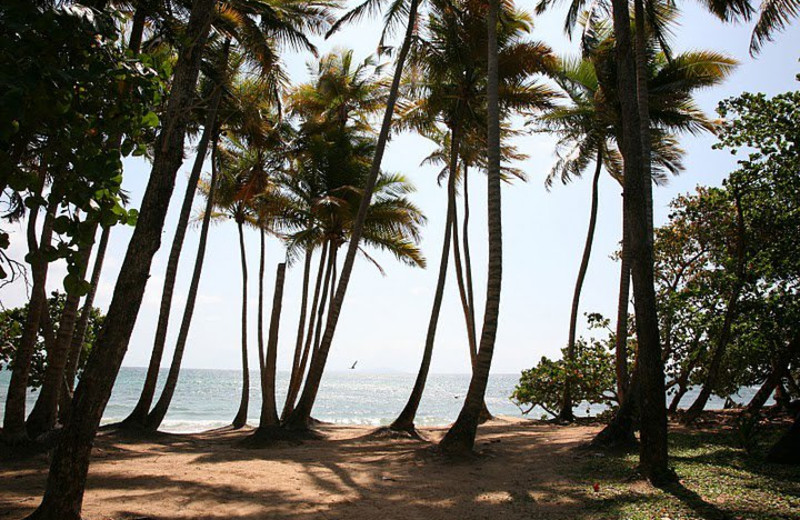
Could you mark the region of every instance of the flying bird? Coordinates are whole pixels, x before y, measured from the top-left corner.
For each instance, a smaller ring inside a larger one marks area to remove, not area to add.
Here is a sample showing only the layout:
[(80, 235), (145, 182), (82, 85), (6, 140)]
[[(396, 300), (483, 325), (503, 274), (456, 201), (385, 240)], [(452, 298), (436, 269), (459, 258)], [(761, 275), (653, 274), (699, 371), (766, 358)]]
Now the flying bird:
[(359, 362), (357, 361), (356, 360), (350, 368), (350, 370), (351, 370), (355, 369), (356, 365)]

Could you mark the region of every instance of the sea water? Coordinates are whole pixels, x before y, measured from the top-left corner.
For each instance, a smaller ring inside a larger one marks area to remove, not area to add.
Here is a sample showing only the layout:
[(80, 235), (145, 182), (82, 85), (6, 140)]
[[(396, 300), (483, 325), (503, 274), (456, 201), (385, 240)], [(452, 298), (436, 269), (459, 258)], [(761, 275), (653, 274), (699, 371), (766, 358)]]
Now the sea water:
[[(402, 409), (414, 384), (415, 374), (393, 373), (367, 373), (357, 370), (325, 372), (312, 415), (317, 419), (338, 424), (379, 426), (389, 424)], [(242, 383), (241, 370), (183, 369), (172, 402), (161, 429), (170, 432), (197, 432), (230, 424), (239, 407)], [(443, 426), (455, 420), (463, 403), (470, 381), (470, 374), (430, 374), (415, 422), (421, 426)], [(120, 370), (102, 420), (104, 424), (122, 420), (133, 409), (138, 399), (146, 372), (145, 368), (124, 367)], [(492, 414), (523, 417), (521, 411), (509, 398), (519, 379), (519, 374), (491, 374), (486, 393), (486, 403)], [(249, 424), (257, 425), (261, 399), (258, 372), (250, 372)], [(283, 404), (289, 376), (288, 372), (278, 372), (276, 386), (279, 412)], [(11, 373), (3, 369), (0, 373), (0, 419)], [(605, 409), (601, 406), (589, 406), (585, 404), (576, 406), (575, 413), (579, 416), (595, 415)], [(746, 403), (756, 389), (742, 388), (735, 400)], [(723, 400), (713, 396), (707, 405), (708, 409), (722, 408)], [(684, 396), (682, 405), (689, 406), (697, 393), (695, 389)], [(538, 419), (546, 415), (543, 410), (535, 408), (526, 417)], [(28, 397), (28, 412), (32, 407), (38, 393), (32, 391)], [(167, 371), (166, 367), (160, 372), (158, 392), (166, 379)]]

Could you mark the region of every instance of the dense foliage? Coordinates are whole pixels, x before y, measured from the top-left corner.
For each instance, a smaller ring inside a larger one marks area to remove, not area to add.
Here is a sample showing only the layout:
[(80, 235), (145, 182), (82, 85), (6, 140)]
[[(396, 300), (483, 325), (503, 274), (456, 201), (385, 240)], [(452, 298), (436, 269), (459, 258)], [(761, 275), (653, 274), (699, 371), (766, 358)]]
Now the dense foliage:
[[(0, 313), (0, 369), (12, 370), (17, 346), (19, 344), (28, 310), (28, 304), (23, 306), (4, 310)], [(45, 337), (45, 330), (41, 330), (37, 338), (28, 383), (29, 388), (34, 389), (41, 387), (47, 363), (47, 350), (50, 339)], [(95, 344), (97, 336), (103, 324), (104, 316), (99, 308), (93, 308), (89, 314), (87, 326), (78, 360), (78, 374), (82, 371), (88, 357)], [(49, 326), (52, 330), (47, 333), (52, 338), (58, 329), (66, 298), (66, 294), (59, 292), (54, 292), (48, 300), (48, 315), (49, 319), (42, 328)]]

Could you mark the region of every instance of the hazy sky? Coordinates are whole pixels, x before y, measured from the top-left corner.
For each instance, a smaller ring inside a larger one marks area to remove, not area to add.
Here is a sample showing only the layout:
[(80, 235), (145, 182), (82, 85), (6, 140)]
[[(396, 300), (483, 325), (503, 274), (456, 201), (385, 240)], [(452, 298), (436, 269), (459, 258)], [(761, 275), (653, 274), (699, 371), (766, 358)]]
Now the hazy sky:
[[(503, 187), (504, 276), (499, 329), (492, 371), (513, 374), (536, 363), (542, 355), (554, 356), (566, 342), (570, 303), (587, 227), (591, 174), (566, 186), (556, 185), (548, 194), (542, 183), (554, 160), (553, 140), (544, 134), (518, 138), (517, 147), (531, 157), (521, 165), (530, 181)], [(363, 258), (356, 264), (328, 363), (331, 370), (346, 369), (357, 359), (360, 371), (396, 370), (414, 372), (419, 364), (437, 275), (445, 211), (445, 190), (436, 185), (436, 168), (418, 166), (433, 147), (425, 138), (402, 134), (389, 143), (383, 169), (406, 174), (419, 189), (412, 197), (428, 217), (421, 246), (430, 263), (427, 270), (405, 267), (386, 254), (374, 253), (386, 271), (385, 277)], [(731, 78), (722, 87), (700, 93), (697, 100), (711, 114), (719, 100), (747, 91), (761, 91), (770, 95), (797, 88), (800, 29), (797, 24), (765, 47), (757, 60), (748, 55), (750, 25), (724, 25), (691, 3), (682, 3), (681, 26), (675, 31), (675, 52), (700, 48), (724, 52), (742, 62)], [(234, 222), (221, 222), (211, 227), (204, 271), (183, 367), (192, 368), (240, 368), (240, 324), (241, 278), (236, 228)], [(594, 249), (583, 292), (580, 312), (599, 312), (611, 318), (615, 315), (619, 265), (610, 258), (619, 241), (621, 218), (620, 187), (605, 174), (600, 184), (600, 208)], [(150, 355), (167, 258), (192, 156), (180, 171), (160, 249), (153, 263), (143, 304), (123, 365), (146, 366)], [(712, 151), (713, 137), (684, 137), (686, 172), (654, 193), (656, 225), (666, 220), (668, 202), (677, 194), (693, 190), (697, 184), (718, 185), (736, 162), (727, 152)], [(452, 271), (447, 286), (437, 337), (432, 371), (449, 373), (470, 370), (463, 315)], [(476, 173), (470, 177), (472, 256), (480, 327), (486, 270), (486, 228), (485, 177)], [(287, 271), (279, 355), (279, 369), (288, 369), (298, 321), (302, 264)], [(375, 18), (347, 28), (328, 41), (313, 39), (322, 53), (337, 48), (353, 48), (359, 60), (375, 51), (381, 23)], [(180, 267), (164, 364), (169, 365), (197, 246), (198, 226), (190, 228)], [(115, 227), (95, 304), (106, 309), (132, 230)], [(538, 17), (532, 38), (549, 43), (558, 54), (575, 54), (578, 48), (561, 34), (564, 9)], [(249, 307), (251, 367), (256, 365), (255, 325), (258, 249), (257, 232), (247, 232), (250, 274)], [(139, 207), (150, 166), (139, 160), (126, 161), (124, 188), (130, 192), (133, 207)], [(310, 54), (285, 54), (286, 65), (294, 82), (306, 81)], [(269, 240), (266, 284), (270, 304), (276, 264), (285, 256), (278, 240)], [(21, 304), (26, 297), (22, 283), (2, 289), (1, 299), (6, 307)], [(12, 229), (12, 254), (21, 260), (25, 253), (22, 228)], [(59, 288), (66, 270), (60, 264), (50, 269), (49, 290)], [(520, 2), (520, 6), (531, 10), (534, 2)]]

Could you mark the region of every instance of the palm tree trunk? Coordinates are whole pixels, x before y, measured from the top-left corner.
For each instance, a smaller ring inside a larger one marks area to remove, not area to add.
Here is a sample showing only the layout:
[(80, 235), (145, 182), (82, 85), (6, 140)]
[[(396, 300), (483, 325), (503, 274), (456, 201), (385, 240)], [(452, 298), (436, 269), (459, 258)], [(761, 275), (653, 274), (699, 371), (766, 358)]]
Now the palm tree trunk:
[(247, 344), (247, 279), (248, 281), (243, 225), (242, 221), (238, 219), (237, 224), (239, 235), (242, 275), (242, 300), (241, 323), (242, 376), (242, 389), (239, 409), (235, 417), (232, 422), (232, 426), (237, 429), (243, 427), (246, 423), (249, 404), (249, 374)]
[[(641, 424), (640, 463), (644, 475), (653, 482), (669, 478), (667, 443), (667, 425), (664, 376), (654, 286), (652, 224), (650, 207), (652, 183), (649, 174), (649, 158), (645, 142), (649, 145), (649, 117), (642, 121), (640, 107), (647, 104), (646, 76), (638, 78), (630, 32), (630, 16), (628, 2), (621, 0), (612, 0), (618, 76), (618, 89), (622, 112), (624, 175), (624, 212), (629, 226), (628, 235), (638, 342), (639, 402)], [(643, 60), (644, 47), (637, 42), (638, 60)], [(646, 32), (642, 29), (636, 32), (643, 38)], [(639, 73), (646, 74), (646, 69), (639, 66)]]
[[(68, 291), (60, 319), (58, 331), (53, 347), (47, 354), (47, 363), (42, 386), (34, 406), (27, 420), (26, 427), (30, 436), (34, 438), (52, 429), (56, 424), (58, 416), (58, 404), (64, 381), (64, 374), (68, 359), (72, 339), (74, 332), (81, 295), (73, 291)], [(79, 247), (78, 268), (78, 275), (82, 280), (85, 275), (91, 251), (92, 243)]]
[(499, 11), (499, 0), (490, 0), (487, 18), (488, 48), (487, 71), (487, 105), (488, 211), (488, 238), (489, 260), (485, 309), (483, 326), (477, 362), (473, 373), (465, 402), (457, 419), (439, 444), (439, 448), (443, 453), (456, 455), (471, 452), (473, 448), (491, 365), (497, 330), (502, 280), (502, 234), (500, 156), (500, 116), (497, 30)]
[(319, 306), (315, 331), (315, 336), (314, 347), (312, 351), (311, 364), (313, 365), (316, 354), (320, 347), (322, 330), (326, 307), (329, 298), (328, 294), (333, 292), (330, 289), (333, 282), (332, 277), (335, 264), (338, 246), (332, 241), (330, 241), (329, 252), (320, 304)]
[(705, 407), (721, 370), (724, 354), (730, 341), (733, 323), (737, 316), (739, 297), (743, 289), (746, 265), (745, 224), (739, 197), (735, 195), (735, 202), (737, 217), (737, 241), (736, 250), (737, 262), (735, 284), (729, 299), (722, 328), (718, 337), (703, 387), (694, 402), (687, 411), (681, 421), (685, 424), (689, 424), (696, 420)]
[(259, 364), (259, 373), (263, 383), (263, 373), (266, 361), (263, 330), (264, 298), (264, 285), (265, 263), (266, 250), (265, 243), (265, 232), (263, 228), (259, 228), (260, 245), (259, 260), (258, 297), (257, 326), (257, 337)]
[(276, 406), (275, 393), (276, 363), (280, 320), (282, 309), (282, 300), (285, 277), (286, 263), (279, 263), (277, 269), (274, 294), (265, 364), (262, 368), (261, 375), (262, 402), (259, 425), (255, 435), (276, 429), (280, 424)]
[(213, 0), (195, 0), (186, 30), (186, 45), (180, 50), (164, 119), (164, 124), (156, 145), (152, 170), (141, 206), (138, 220), (122, 265), (105, 323), (76, 391), (72, 408), (53, 456), (42, 504), (29, 518), (40, 520), (79, 520), (93, 440), (124, 356), (142, 300), (153, 257), (159, 247), (164, 223), (177, 172), (182, 162), (187, 115), (196, 83), (202, 51), (208, 34), (214, 5)]
[[(58, 198), (52, 191), (50, 195), (51, 200), (46, 209), (45, 218), (38, 243), (36, 237), (36, 225), (39, 210), (32, 210), (27, 227), (27, 236), (32, 278), (31, 298), (28, 305), (28, 312), (19, 345), (16, 352), (6, 399), (2, 436), (7, 443), (23, 442), (28, 439), (25, 422), (26, 418), (26, 402), (28, 381), (31, 362), (37, 340), (43, 314), (48, 312), (46, 286), (49, 264), (42, 254), (43, 250), (50, 247)], [(44, 184), (44, 172), (42, 172), (42, 188)]]
[(313, 248), (307, 247), (305, 253), (302, 292), (301, 297), (300, 316), (298, 322), (298, 328), (293, 360), (289, 381), (287, 396), (281, 415), (281, 419), (285, 419), (292, 410), (296, 393), (291, 398), (291, 405), (290, 402), (291, 389), (295, 384), (295, 380), (302, 376), (299, 372), (303, 348), (303, 342), (305, 334), (305, 330), (306, 316), (308, 304), (308, 293), (310, 281), (310, 274), (313, 255)]
[(196, 157), (187, 183), (175, 233), (171, 247), (166, 269), (156, 331), (151, 355), (142, 391), (134, 409), (127, 418), (123, 420), (120, 426), (126, 427), (143, 428), (148, 421), (148, 413), (154, 397), (166, 340), (171, 312), (171, 307), (180, 257), (190, 219), (195, 194), (217, 116), (217, 109), (222, 93), (222, 86), (218, 84), (212, 98), (212, 105), (206, 118), (202, 135), (197, 147)]
[(314, 331), (315, 318), (320, 298), (320, 294), (323, 282), (323, 277), (327, 260), (328, 242), (323, 243), (317, 275), (311, 309), (308, 318), (308, 334), (306, 335), (305, 344), (296, 376), (292, 381), (290, 385), (281, 419), (284, 421), (288, 418), (294, 409), (297, 397), (304, 379), (305, 371), (315, 336)]
[[(452, 229), (453, 252), (457, 285), (459, 290), (459, 294), (466, 325), (471, 366), (473, 371), (477, 361), (477, 343), (474, 314), (471, 273), (471, 264), (467, 277), (462, 264), (461, 247), (461, 239), (459, 238), (456, 196), (455, 191), (452, 196), (454, 198), (453, 205)], [(464, 188), (465, 200), (464, 233), (465, 260), (468, 256), (468, 240), (467, 236), (468, 208), (468, 189), (466, 185), (466, 166), (465, 168)], [(492, 415), (483, 401), (480, 422), (483, 423), (492, 419)]]
[[(467, 292), (467, 299), (469, 311), (469, 327), (472, 329), (476, 344), (474, 352), (471, 354), (473, 371), (477, 357), (477, 339), (473, 282), (469, 241), (469, 216), (470, 218), (468, 166), (464, 163), (463, 182), (464, 212), (462, 227), (465, 276)], [(494, 418), (484, 400), (480, 417), (481, 424)]]
[(216, 129), (211, 144), (211, 176), (208, 195), (202, 221), (194, 267), (180, 328), (172, 360), (165, 384), (159, 399), (147, 417), (145, 427), (152, 431), (158, 430), (167, 412), (177, 385), (183, 355), (187, 341), (203, 266), (211, 215), (213, 211), (218, 172), (216, 156), (218, 135)]
[[(602, 151), (598, 151), (595, 172), (592, 183), (592, 194), (589, 225), (582, 258), (573, 296), (570, 319), (567, 352), (567, 360), (572, 364), (575, 360), (575, 352), (576, 330), (581, 293), (591, 254), (596, 224), (598, 208), (598, 195), (599, 179), (602, 168)], [(572, 396), (572, 387), (574, 380), (568, 376), (566, 380), (561, 409), (557, 419), (570, 422), (574, 420)]]
[(89, 290), (84, 302), (71, 342), (69, 356), (65, 372), (65, 388), (60, 398), (59, 409), (59, 421), (64, 425), (73, 396), (74, 384), (83, 351), (83, 347), (90, 317), (92, 313), (94, 301), (110, 236), (110, 227), (103, 227), (96, 253)]
[(297, 407), (287, 420), (287, 425), (290, 429), (307, 430), (311, 413), (318, 391), (342, 306), (349, 282), (375, 185), (380, 171), (383, 156), (391, 127), (393, 113), (398, 96), (402, 72), (416, 26), (418, 0), (411, 0), (408, 9), (408, 19), (405, 36), (397, 60), (397, 64), (387, 100), (386, 107), (369, 175), (365, 184), (363, 194), (349, 243), (333, 303), (329, 311), (324, 336), (317, 355), (312, 359), (306, 384)]
[(451, 146), (449, 174), (447, 192), (447, 210), (445, 222), (445, 229), (436, 288), (420, 367), (410, 396), (404, 408), (388, 428), (392, 430), (415, 433), (414, 421), (424, 390), (431, 362), (435, 338), (447, 275), (451, 241), (451, 233), (455, 228), (455, 187), (457, 175), (457, 163), (460, 134), (457, 126), (453, 126), (451, 137)]

